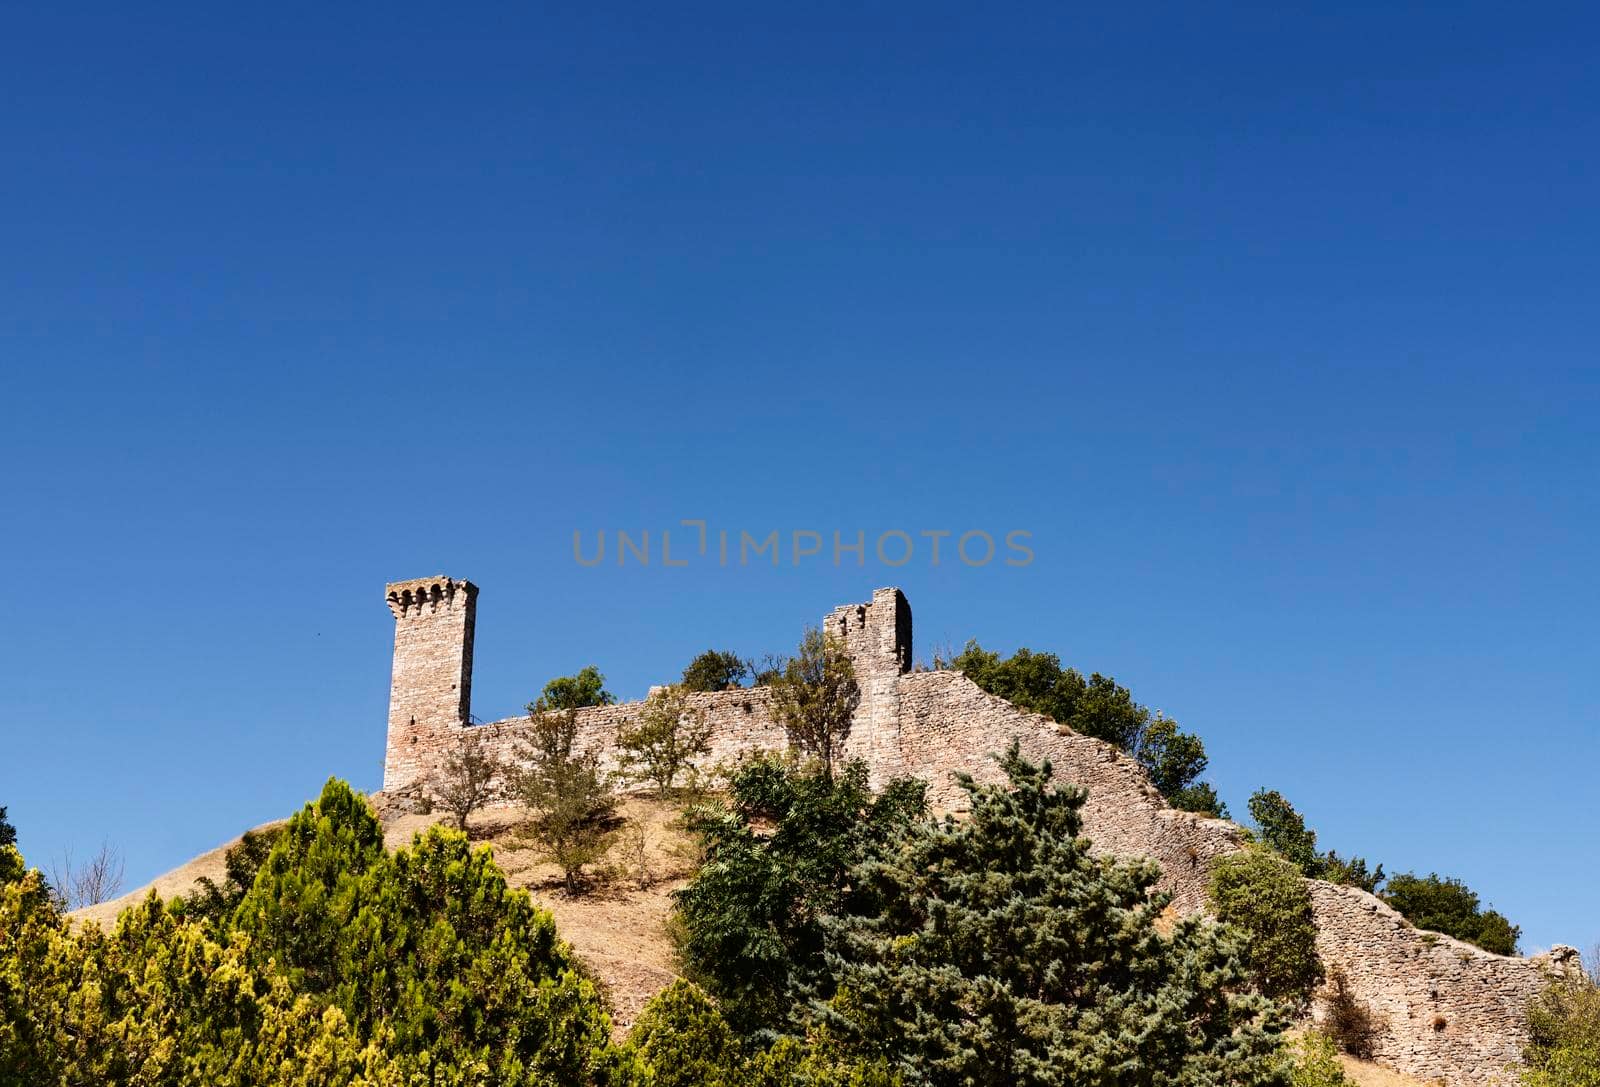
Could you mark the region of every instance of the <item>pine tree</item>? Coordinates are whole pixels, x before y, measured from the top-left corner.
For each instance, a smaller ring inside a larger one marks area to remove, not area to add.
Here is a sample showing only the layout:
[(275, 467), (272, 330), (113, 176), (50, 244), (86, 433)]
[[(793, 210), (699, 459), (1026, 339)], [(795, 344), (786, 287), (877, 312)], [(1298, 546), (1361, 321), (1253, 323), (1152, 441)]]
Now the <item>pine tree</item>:
[(859, 865), (854, 876), (874, 909), (832, 920), (830, 958), (838, 990), (814, 1012), (857, 1056), (885, 1056), (910, 1084), (1010, 1087), (1253, 1084), (1278, 1082), (1281, 1015), (1262, 997), (1234, 993), (1245, 978), (1236, 939), (1211, 921), (1184, 919), (1165, 937), (1155, 924), (1169, 897), (1153, 889), (1159, 873), (1152, 863), (1094, 857), (1080, 831), (1084, 789), (1052, 785), (1050, 765), (1030, 765), (1014, 745), (1001, 761), (1008, 786), (978, 786), (969, 775), (959, 779), (972, 801), (968, 818), (918, 823), (888, 853)]

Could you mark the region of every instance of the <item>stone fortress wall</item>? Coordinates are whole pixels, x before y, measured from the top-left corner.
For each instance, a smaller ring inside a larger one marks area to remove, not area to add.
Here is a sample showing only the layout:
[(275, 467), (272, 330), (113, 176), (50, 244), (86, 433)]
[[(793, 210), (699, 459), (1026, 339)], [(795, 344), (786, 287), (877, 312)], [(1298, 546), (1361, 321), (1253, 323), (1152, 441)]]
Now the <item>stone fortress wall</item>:
[[(952, 774), (962, 770), (985, 782), (1001, 777), (991, 755), (1017, 740), (1026, 757), (1051, 760), (1058, 780), (1086, 786), (1085, 831), (1101, 853), (1152, 857), (1178, 912), (1202, 911), (1211, 859), (1243, 847), (1240, 826), (1170, 808), (1135, 761), (1116, 748), (989, 695), (960, 673), (911, 671), (911, 609), (898, 588), (878, 589), (869, 602), (836, 608), (823, 619), (823, 629), (844, 641), (863, 693), (845, 748), (846, 757), (866, 760), (875, 785), (904, 774), (927, 780), (932, 805), (953, 810), (965, 800)], [(1446, 936), (1418, 931), (1375, 896), (1357, 889), (1309, 879), (1323, 962), (1344, 972), (1350, 992), (1373, 1011), (1381, 1024), (1374, 1055), (1378, 1062), (1406, 1074), (1455, 1086), (1501, 1082), (1525, 1043), (1524, 1007), (1552, 975), (1578, 969), (1576, 950), (1561, 946), (1533, 959), (1495, 955)], [(480, 729), (502, 755), (512, 754), (527, 717), (471, 725), (470, 690), (476, 587), (443, 576), (390, 584), (386, 596), (397, 623), (384, 787), (386, 801), (403, 804), (421, 798), (430, 776), (470, 729)], [(770, 719), (766, 691), (756, 688), (690, 696), (714, 728), (709, 765), (786, 745), (787, 737)], [(640, 702), (578, 710), (580, 743), (610, 758), (615, 731), (639, 711)]]

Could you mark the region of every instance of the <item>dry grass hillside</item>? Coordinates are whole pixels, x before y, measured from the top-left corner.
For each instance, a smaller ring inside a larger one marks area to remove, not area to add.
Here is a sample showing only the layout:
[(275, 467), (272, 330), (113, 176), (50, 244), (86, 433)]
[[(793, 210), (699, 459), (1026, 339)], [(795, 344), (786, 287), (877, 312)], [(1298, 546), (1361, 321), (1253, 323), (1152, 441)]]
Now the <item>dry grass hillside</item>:
[[(676, 977), (673, 947), (667, 931), (672, 891), (682, 886), (694, 869), (694, 844), (678, 825), (682, 806), (643, 797), (628, 797), (621, 806), (628, 823), (604, 870), (585, 894), (571, 897), (562, 889), (559, 871), (520, 845), (515, 832), (517, 813), (510, 809), (494, 809), (473, 815), (468, 830), (475, 843), (488, 844), (511, 885), (522, 888), (554, 915), (561, 934), (607, 988), (619, 1034), (629, 1028), (646, 1002)], [(164, 898), (186, 893), (202, 875), (221, 880), (225, 853), (237, 839), (199, 856), (125, 896), (79, 911), (76, 916), (109, 925), (122, 909), (143, 898), (152, 888)], [(1424, 1081), (1344, 1056), (1346, 1073), (1358, 1087), (1427, 1087)], [(447, 817), (436, 815), (402, 815), (385, 821), (385, 838), (391, 850), (409, 843), (414, 835)]]

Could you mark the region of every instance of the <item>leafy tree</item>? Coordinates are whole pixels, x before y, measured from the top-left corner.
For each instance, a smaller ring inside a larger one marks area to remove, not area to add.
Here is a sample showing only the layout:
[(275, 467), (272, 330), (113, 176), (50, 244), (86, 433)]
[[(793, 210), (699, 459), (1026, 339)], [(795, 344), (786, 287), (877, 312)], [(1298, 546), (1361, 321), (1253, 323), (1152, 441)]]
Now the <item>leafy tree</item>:
[(1488, 951), (1505, 955), (1515, 954), (1521, 929), (1496, 910), (1481, 908), (1479, 896), (1458, 879), (1429, 874), (1426, 878), (1409, 873), (1391, 876), (1381, 897), (1418, 928), (1443, 933), (1474, 944)]
[(240, 840), (226, 850), (224, 855), (225, 875), (221, 884), (206, 876), (197, 878), (195, 888), (182, 902), (189, 915), (217, 922), (228, 919), (254, 883), (255, 877), (283, 830), (281, 826), (245, 831)]
[(1306, 876), (1359, 887), (1373, 894), (1385, 878), (1382, 864), (1369, 870), (1368, 862), (1362, 857), (1343, 858), (1335, 851), (1322, 852), (1318, 850), (1316, 832), (1307, 827), (1304, 818), (1282, 794), (1276, 790), (1258, 789), (1250, 798), (1248, 805), (1258, 840), (1293, 864)]
[(715, 692), (741, 686), (744, 680), (752, 675), (753, 669), (749, 663), (730, 651), (708, 650), (695, 657), (682, 673), (681, 685), (685, 690), (693, 692)]
[(1557, 980), (1531, 1002), (1528, 1011), (1529, 1044), (1524, 1053), (1525, 1065), (1522, 1071), (1522, 1083), (1528, 1087), (1600, 1087), (1600, 988), (1590, 981)]
[(686, 686), (672, 686), (652, 694), (640, 711), (636, 725), (620, 725), (616, 738), (616, 748), (625, 772), (636, 778), (654, 783), (660, 795), (665, 796), (670, 792), (677, 777), (692, 764), (694, 759), (710, 752), (711, 727), (703, 711), (693, 707), (688, 699)]
[(819, 761), (826, 776), (831, 774), (849, 730), (852, 716), (860, 700), (860, 689), (844, 645), (838, 639), (812, 627), (807, 631), (796, 655), (786, 662), (781, 675), (770, 681), (772, 717), (785, 728), (794, 747)]
[(517, 744), (518, 769), (513, 774), (512, 791), (532, 815), (524, 834), (562, 869), (567, 893), (576, 895), (583, 887), (583, 869), (606, 855), (623, 821), (617, 812), (617, 800), (606, 781), (597, 751), (577, 747), (577, 713), (570, 709), (550, 711), (535, 703), (529, 719), (529, 736)]
[(567, 710), (614, 704), (616, 699), (610, 692), (604, 689), (604, 677), (594, 665), (584, 666), (576, 675), (552, 679), (546, 684), (538, 701), (529, 705), (529, 713), (535, 712), (535, 707), (540, 707), (544, 710)]
[(875, 798), (868, 788), (865, 765), (854, 761), (832, 778), (818, 768), (799, 770), (770, 755), (747, 762), (733, 776), (725, 802), (691, 810), (686, 822), (702, 843), (705, 861), (690, 884), (675, 895), (681, 957), (687, 972), (717, 998), (735, 1029), (741, 1033), (790, 1029), (800, 990), (825, 983), (821, 915), (852, 907), (851, 866), (882, 845), (924, 811), (924, 785), (906, 778), (891, 783)]
[(1087, 679), (1075, 669), (1062, 667), (1057, 655), (1022, 649), (1006, 660), (972, 641), (950, 663), (981, 688), (1026, 710), (1043, 714), (1081, 734), (1104, 740), (1132, 755), (1143, 765), (1162, 794), (1176, 807), (1222, 818), (1227, 811), (1212, 787), (1197, 780), (1209, 763), (1200, 738), (1180, 731), (1175, 721), (1136, 703), (1129, 690), (1110, 677), (1095, 673)]
[(1001, 762), (1008, 786), (979, 786), (966, 774), (958, 779), (971, 798), (968, 818), (915, 823), (881, 855), (860, 862), (851, 879), (872, 909), (831, 920), (829, 966), (836, 972), (837, 992), (816, 1010), (850, 1055), (885, 1058), (910, 1084), (1014, 1087), (1053, 1085), (1194, 1085), (1278, 1083), (1282, 1018), (1271, 1001), (1235, 990), (1246, 978), (1237, 937), (1209, 920), (1183, 919), (1164, 937), (1156, 923), (1169, 898), (1154, 889), (1159, 873), (1152, 863), (1094, 856), (1080, 833), (1085, 789), (1053, 784), (1050, 766), (1029, 764), (1014, 743)]
[(1220, 857), (1214, 862), (1207, 893), (1216, 919), (1239, 930), (1245, 935), (1244, 955), (1251, 984), (1256, 991), (1298, 1012), (1304, 1009), (1323, 974), (1315, 943), (1317, 932), (1309, 889), (1299, 871), (1287, 860), (1264, 848), (1252, 848)]
[(485, 738), (482, 726), (465, 730), (455, 750), (446, 758), (434, 780), (434, 789), (439, 805), (455, 817), (458, 829), (465, 832), (470, 814), (494, 800), (499, 793), (499, 782), (505, 775), (505, 769), (493, 748), (491, 740)]
[(6, 806), (0, 806), (0, 848), (16, 845), (16, 829), (9, 821), (7, 817), (7, 810)]

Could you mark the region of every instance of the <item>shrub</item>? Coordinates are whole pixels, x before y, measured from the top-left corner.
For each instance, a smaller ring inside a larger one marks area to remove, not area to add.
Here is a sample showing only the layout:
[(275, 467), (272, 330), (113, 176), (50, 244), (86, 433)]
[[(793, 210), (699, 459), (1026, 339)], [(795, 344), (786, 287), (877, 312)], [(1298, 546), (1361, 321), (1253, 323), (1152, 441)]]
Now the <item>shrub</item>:
[(784, 727), (794, 748), (818, 760), (825, 774), (831, 774), (861, 696), (852, 665), (841, 641), (814, 628), (807, 631), (796, 655), (786, 661), (782, 674), (770, 681), (772, 718)]
[(636, 725), (619, 727), (615, 742), (624, 771), (636, 779), (652, 782), (663, 797), (670, 792), (676, 779), (696, 758), (709, 752), (712, 731), (703, 711), (691, 708), (685, 687), (673, 686), (652, 694), (639, 713)]
[(1590, 981), (1554, 981), (1528, 1008), (1529, 1045), (1524, 1054), (1523, 1082), (1530, 1087), (1600, 1087), (1600, 988)]
[(1324, 994), (1324, 1029), (1341, 1050), (1361, 1059), (1371, 1059), (1381, 1025), (1368, 1007), (1356, 998), (1350, 987), (1347, 976), (1341, 968), (1335, 967), (1330, 974)]
[(1515, 954), (1521, 930), (1500, 913), (1480, 906), (1479, 896), (1458, 879), (1431, 874), (1420, 878), (1409, 872), (1391, 876), (1381, 897), (1417, 927), (1443, 933), (1474, 944), (1488, 951), (1505, 955)]
[(617, 812), (617, 801), (601, 772), (598, 752), (577, 748), (577, 722), (574, 710), (540, 712), (540, 703), (536, 703), (529, 722), (529, 736), (517, 745), (518, 768), (513, 775), (512, 790), (533, 816), (522, 834), (562, 869), (565, 887), (570, 895), (583, 889), (583, 868), (601, 859), (609, 849), (622, 822)]
[(1345, 1087), (1351, 1082), (1345, 1074), (1338, 1058), (1338, 1048), (1330, 1037), (1318, 1031), (1308, 1030), (1295, 1039), (1285, 1047), (1286, 1056), (1284, 1072), (1288, 1087)]
[(1053, 785), (1050, 764), (1030, 765), (1014, 744), (1001, 761), (1007, 786), (978, 785), (966, 774), (958, 779), (971, 800), (968, 818), (915, 822), (881, 854), (858, 863), (852, 877), (865, 910), (830, 918), (830, 965), (836, 973), (835, 997), (812, 1007), (847, 1055), (884, 1057), (908, 1082), (933, 1086), (1119, 1084), (1136, 1068), (1138, 1082), (1176, 1085), (1277, 1083), (1282, 1021), (1276, 1006), (1258, 995), (1236, 992), (1246, 975), (1236, 935), (1208, 920), (1182, 919), (1163, 937), (1156, 923), (1170, 898), (1154, 889), (1160, 872), (1152, 863), (1095, 856), (1080, 833), (1085, 789)]
[(594, 665), (588, 665), (574, 675), (552, 679), (546, 684), (539, 700), (528, 707), (530, 713), (536, 712), (536, 706), (546, 710), (566, 710), (613, 704), (616, 700), (612, 694), (604, 689), (604, 677)]
[(728, 1087), (738, 1081), (739, 1042), (716, 1006), (701, 989), (680, 979), (650, 1000), (635, 1023), (625, 1048), (649, 1072), (651, 1087)]
[(791, 1028), (801, 989), (825, 983), (821, 916), (848, 907), (853, 891), (849, 869), (923, 812), (923, 785), (911, 780), (894, 781), (876, 798), (868, 791), (865, 765), (855, 761), (831, 778), (818, 769), (798, 770), (771, 756), (752, 760), (734, 772), (725, 802), (690, 811), (686, 824), (700, 839), (705, 859), (689, 886), (676, 893), (675, 929), (685, 970), (717, 999), (739, 1033)]
[(754, 672), (750, 664), (730, 651), (707, 650), (693, 659), (682, 674), (681, 685), (685, 690), (693, 692), (714, 692), (738, 687)]
[(1264, 849), (1248, 849), (1217, 858), (1213, 866), (1208, 891), (1213, 911), (1219, 920), (1240, 930), (1245, 936), (1245, 953), (1251, 985), (1258, 992), (1295, 1010), (1304, 1009), (1323, 972), (1316, 950), (1316, 929), (1309, 890), (1299, 872), (1284, 859)]

